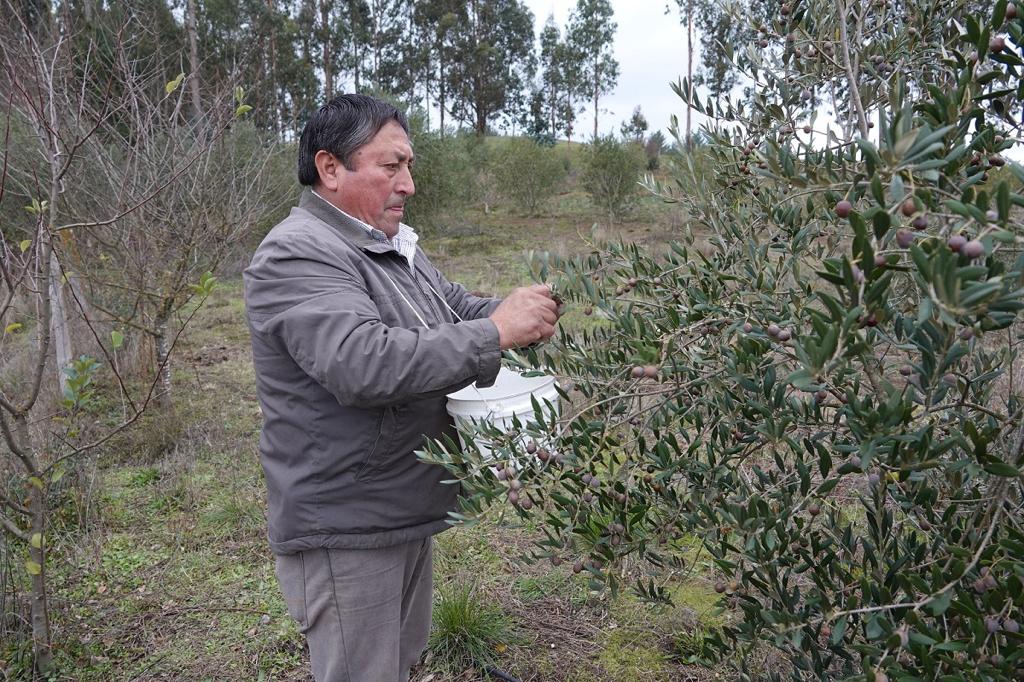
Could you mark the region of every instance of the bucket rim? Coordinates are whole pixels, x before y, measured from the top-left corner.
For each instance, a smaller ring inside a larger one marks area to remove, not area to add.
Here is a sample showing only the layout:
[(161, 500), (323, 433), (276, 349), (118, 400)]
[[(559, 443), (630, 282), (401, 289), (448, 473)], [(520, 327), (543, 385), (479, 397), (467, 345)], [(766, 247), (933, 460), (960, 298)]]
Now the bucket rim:
[[(460, 404), (497, 402), (506, 401), (550, 388), (557, 387), (557, 377), (548, 373), (542, 376), (524, 377), (519, 373), (501, 366), (494, 385), (484, 388), (475, 388), (475, 383), (447, 395), (449, 404), (455, 403)], [(514, 375), (515, 381), (531, 382), (502, 395), (491, 395), (502, 377), (507, 377)], [(555, 395), (557, 398), (557, 388), (555, 388)]]

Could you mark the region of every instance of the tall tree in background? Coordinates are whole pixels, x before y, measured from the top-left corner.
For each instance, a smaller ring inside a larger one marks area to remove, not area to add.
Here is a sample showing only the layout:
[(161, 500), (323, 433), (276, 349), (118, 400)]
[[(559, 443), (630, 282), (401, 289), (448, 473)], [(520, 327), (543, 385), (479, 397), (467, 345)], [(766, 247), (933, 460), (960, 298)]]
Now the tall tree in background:
[(579, 88), (592, 100), (594, 108), (594, 140), (598, 137), (599, 101), (601, 96), (610, 93), (616, 85), (619, 71), (619, 65), (613, 54), (614, 39), (617, 25), (613, 18), (613, 11), (609, 0), (578, 0), (577, 5), (569, 18), (568, 37), (576, 52), (582, 56)]
[(780, 16), (780, 3), (775, 0), (676, 0), (681, 12), (681, 20), (687, 23), (688, 35), (692, 35), (693, 25), (697, 27), (702, 37), (700, 67), (695, 77), (692, 73), (692, 56), (688, 65), (689, 82), (705, 86), (715, 98), (730, 92), (738, 82), (739, 74), (745, 72), (752, 63), (746, 49), (734, 50), (734, 46), (756, 45), (760, 49), (765, 49), (768, 44), (764, 35), (759, 34), (758, 27), (772, 26), (772, 20)]
[[(681, 15), (681, 22), (685, 23), (687, 31), (687, 83), (689, 88), (687, 102), (693, 101), (693, 93), (694, 81), (693, 77), (694, 55), (694, 22), (695, 4), (694, 0), (677, 0)], [(692, 149), (692, 107), (687, 104), (686, 121), (686, 143), (687, 149)]]
[(458, 118), (471, 124), (478, 136), (485, 135), (489, 122), (509, 107), (516, 99), (512, 94), (523, 89), (533, 69), (534, 53), (533, 15), (520, 0), (469, 0), (467, 22), (455, 26), (455, 53), (448, 76), (453, 102), (453, 112)]
[(382, 62), (383, 66), (379, 74), (381, 90), (391, 94), (408, 109), (423, 107), (428, 96), (425, 86), (430, 62), (426, 37), (416, 24), (415, 17), (416, 3), (404, 3), (398, 11), (394, 21), (397, 32), (391, 44), (387, 45)]
[(404, 53), (399, 44), (407, 39), (406, 10), (409, 4), (403, 0), (369, 0), (369, 52), (369, 78), (371, 87), (378, 92), (397, 94), (398, 84), (402, 79), (402, 74), (408, 72), (403, 63)]
[(449, 75), (454, 58), (455, 38), (458, 26), (464, 26), (466, 22), (466, 3), (461, 0), (425, 0), (416, 4), (414, 15), (415, 24), (423, 36), (427, 81), (426, 86), (427, 92), (434, 96), (440, 115), (440, 133), (444, 134), (446, 114), (450, 111)]
[(634, 142), (642, 145), (645, 134), (649, 126), (648, 122), (642, 112), (640, 105), (637, 105), (634, 109), (630, 119), (622, 123), (620, 127), (620, 132), (625, 140)]
[(567, 138), (571, 139), (572, 126), (575, 116), (573, 101), (577, 89), (573, 85), (579, 81), (579, 66), (582, 58), (562, 36), (553, 15), (549, 16), (539, 36), (540, 45), (539, 64), (543, 98), (542, 107), (548, 123), (548, 128), (553, 135), (560, 131), (566, 133)]

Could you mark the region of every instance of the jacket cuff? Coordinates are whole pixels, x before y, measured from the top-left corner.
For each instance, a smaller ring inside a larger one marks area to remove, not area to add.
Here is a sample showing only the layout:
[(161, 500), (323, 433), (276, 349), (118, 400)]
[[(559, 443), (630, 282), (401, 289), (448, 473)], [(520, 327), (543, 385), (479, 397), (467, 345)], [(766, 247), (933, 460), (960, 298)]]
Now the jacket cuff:
[(495, 324), (487, 317), (470, 323), (480, 325), (483, 335), (479, 345), (477, 375), (476, 385), (482, 389), (493, 385), (499, 372), (501, 356), (499, 333)]

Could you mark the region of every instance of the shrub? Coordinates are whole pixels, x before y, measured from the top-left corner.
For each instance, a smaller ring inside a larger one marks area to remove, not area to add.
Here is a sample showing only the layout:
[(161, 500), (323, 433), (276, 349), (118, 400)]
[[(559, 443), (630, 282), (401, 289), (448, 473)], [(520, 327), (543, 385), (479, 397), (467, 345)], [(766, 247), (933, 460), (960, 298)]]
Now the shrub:
[(412, 136), (415, 153), (415, 165), (412, 172), (417, 192), (407, 204), (407, 222), (419, 231), (441, 228), (442, 221), (450, 211), (466, 205), (473, 198), (475, 185), (474, 168), (465, 139), (432, 131), (414, 131)]
[[(1024, 663), (1020, 624), (1024, 617), (1024, 406), (1019, 376), (1024, 286), (1022, 168), (1003, 159), (1011, 142), (1004, 115), (1020, 120), (1021, 19), (1003, 0), (985, 8), (917, 2), (865, 6), (865, 14), (837, 27), (833, 4), (811, 0), (784, 14), (777, 44), (754, 57), (755, 81), (765, 84), (746, 106), (692, 101), (709, 118), (704, 173), (677, 170), (679, 191), (653, 184), (661, 198), (682, 203), (693, 220), (682, 242), (657, 255), (624, 243), (575, 259), (546, 258), (543, 269), (569, 305), (598, 308), (609, 323), (579, 334), (564, 333), (549, 349), (526, 356), (554, 367), (575, 389), (559, 423), (539, 409), (520, 435), (481, 428), (498, 458), (523, 462), (515, 477), (517, 512), (532, 515), (545, 534), (534, 553), (587, 572), (595, 589), (614, 585), (635, 558), (656, 570), (681, 568), (683, 547), (697, 540), (715, 563), (714, 588), (736, 619), (706, 636), (706, 655), (727, 661), (751, 680), (758, 653), (774, 647), (771, 679), (1021, 679)], [(435, 447), (427, 458), (445, 463), (464, 484), (466, 515), (508, 500), (510, 481), (499, 481), (473, 450), (454, 456)], [(854, 116), (822, 144), (805, 91), (830, 87), (845, 88), (843, 109)], [(635, 589), (652, 600), (665, 600), (669, 592), (645, 577)], [(521, 451), (529, 440), (545, 442), (544, 459)], [(847, 64), (841, 35), (859, 54)]]
[(622, 218), (629, 209), (639, 200), (640, 194), (638, 182), (642, 171), (646, 166), (646, 158), (641, 147), (633, 143), (622, 143), (611, 137), (603, 137), (595, 140), (590, 146), (586, 155), (584, 172), (582, 179), (583, 185), (595, 205), (606, 212), (613, 221)]
[(665, 146), (665, 136), (660, 130), (653, 132), (644, 145), (644, 151), (647, 161), (646, 169), (652, 171), (658, 169), (660, 165), (660, 158)]
[(492, 161), (494, 178), (502, 195), (510, 202), (531, 214), (536, 214), (544, 203), (560, 188), (566, 178), (566, 170), (562, 160), (552, 147), (543, 146), (530, 139), (518, 138), (509, 141)]

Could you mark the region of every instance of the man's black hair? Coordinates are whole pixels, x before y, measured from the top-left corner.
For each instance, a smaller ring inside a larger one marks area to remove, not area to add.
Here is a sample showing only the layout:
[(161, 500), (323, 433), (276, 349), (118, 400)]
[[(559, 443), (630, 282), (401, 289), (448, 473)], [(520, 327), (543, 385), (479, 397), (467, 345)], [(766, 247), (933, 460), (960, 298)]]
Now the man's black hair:
[(298, 160), (298, 180), (303, 185), (313, 185), (320, 179), (315, 163), (317, 151), (323, 150), (333, 154), (348, 170), (354, 170), (352, 155), (360, 148), (371, 141), (388, 122), (395, 121), (409, 134), (407, 117), (393, 105), (371, 96), (359, 94), (344, 94), (333, 99), (319, 108), (307, 122), (300, 137)]

